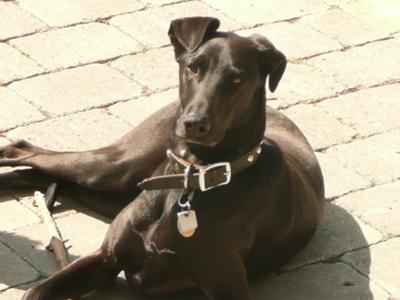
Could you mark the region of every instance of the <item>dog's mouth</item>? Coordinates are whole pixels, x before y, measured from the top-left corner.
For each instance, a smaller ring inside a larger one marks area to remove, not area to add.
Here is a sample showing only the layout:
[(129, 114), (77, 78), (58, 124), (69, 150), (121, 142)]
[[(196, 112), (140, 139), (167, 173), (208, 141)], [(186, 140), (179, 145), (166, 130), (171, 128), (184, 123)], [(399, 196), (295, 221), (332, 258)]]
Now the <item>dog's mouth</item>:
[(215, 147), (222, 141), (224, 134), (210, 134), (206, 136), (199, 138), (201, 137), (193, 137), (181, 132), (179, 130), (175, 132), (176, 137), (179, 139), (184, 141), (189, 144), (206, 147), (209, 148)]
[(203, 146), (210, 148), (214, 147), (219, 144), (218, 143), (217, 141), (205, 141), (195, 140), (187, 138), (185, 138), (185, 141), (190, 144), (193, 144)]

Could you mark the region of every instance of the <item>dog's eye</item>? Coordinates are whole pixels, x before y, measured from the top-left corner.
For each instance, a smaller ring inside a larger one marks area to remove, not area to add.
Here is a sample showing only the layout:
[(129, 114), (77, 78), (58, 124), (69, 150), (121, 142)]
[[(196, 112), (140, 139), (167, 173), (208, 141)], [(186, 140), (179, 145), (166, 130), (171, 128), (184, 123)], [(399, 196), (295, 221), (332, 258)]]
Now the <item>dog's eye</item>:
[(195, 74), (198, 74), (199, 70), (199, 65), (194, 63), (190, 64), (187, 67), (190, 71), (191, 72)]
[(232, 82), (234, 84), (238, 84), (242, 83), (242, 79), (238, 77), (237, 77), (233, 79)]

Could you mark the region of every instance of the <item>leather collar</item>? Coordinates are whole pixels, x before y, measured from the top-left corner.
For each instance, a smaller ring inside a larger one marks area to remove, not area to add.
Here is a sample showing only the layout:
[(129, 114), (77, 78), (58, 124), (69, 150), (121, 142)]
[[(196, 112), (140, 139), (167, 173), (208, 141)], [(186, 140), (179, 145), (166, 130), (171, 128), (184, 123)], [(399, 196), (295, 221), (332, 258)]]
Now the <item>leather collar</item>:
[(233, 161), (229, 162), (222, 162), (206, 165), (191, 164), (187, 161), (173, 153), (171, 150), (167, 150), (167, 156), (183, 167), (185, 172), (177, 174), (169, 174), (147, 178), (138, 184), (139, 188), (147, 190), (170, 189), (200, 189), (201, 191), (205, 191), (223, 185), (229, 184), (232, 176), (252, 165), (258, 158), (262, 150), (261, 144), (259, 145), (244, 155)]

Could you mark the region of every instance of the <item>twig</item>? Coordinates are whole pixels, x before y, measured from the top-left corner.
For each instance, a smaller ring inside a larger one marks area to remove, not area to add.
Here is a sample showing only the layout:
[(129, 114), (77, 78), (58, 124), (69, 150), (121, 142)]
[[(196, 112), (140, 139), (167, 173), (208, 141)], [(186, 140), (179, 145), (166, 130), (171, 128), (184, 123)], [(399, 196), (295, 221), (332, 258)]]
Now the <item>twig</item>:
[(50, 211), (48, 209), (46, 204), (45, 197), (42, 193), (36, 191), (34, 195), (35, 200), (38, 207), (44, 223), (46, 224), (48, 232), (50, 237), (49, 240), (49, 244), (46, 248), (54, 253), (55, 258), (58, 266), (61, 269), (65, 267), (69, 264), (68, 255), (67, 251), (65, 247), (65, 242), (62, 238), (59, 230), (56, 223), (51, 215)]

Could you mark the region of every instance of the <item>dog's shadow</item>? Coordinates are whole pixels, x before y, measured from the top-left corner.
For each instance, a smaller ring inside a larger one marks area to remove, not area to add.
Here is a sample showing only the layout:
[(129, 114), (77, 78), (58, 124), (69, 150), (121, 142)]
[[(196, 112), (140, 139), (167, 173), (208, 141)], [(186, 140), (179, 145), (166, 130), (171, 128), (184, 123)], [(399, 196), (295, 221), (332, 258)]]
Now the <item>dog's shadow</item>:
[[(340, 207), (327, 202), (323, 222), (314, 237), (302, 252), (297, 255), (294, 259), (284, 266), (280, 272), (255, 282), (250, 283), (251, 292), (255, 300), (268, 299), (287, 300), (296, 299), (339, 299), (344, 300), (349, 299), (374, 299), (368, 278), (371, 260), (369, 251), (366, 246), (370, 243), (364, 235), (362, 226), (357, 219)], [(192, 299), (197, 300), (206, 299), (200, 292), (192, 291), (187, 291), (166, 297), (145, 297), (132, 292), (127, 286), (124, 280), (120, 277), (115, 283), (103, 289), (89, 294), (81, 298), (89, 300), (129, 299), (144, 300), (157, 300), (161, 299), (174, 300)], [(359, 269), (368, 270), (367, 274), (362, 274), (341, 259), (347, 253), (358, 248), (364, 248), (362, 260), (362, 266), (358, 265)], [(33, 246), (27, 260), (43, 259), (51, 260), (54, 265), (52, 254)], [(14, 233), (3, 233), (1, 238), (18, 244), (27, 243), (35, 246), (35, 240), (29, 240)], [(0, 272), (0, 284), (11, 285), (5, 272)]]

